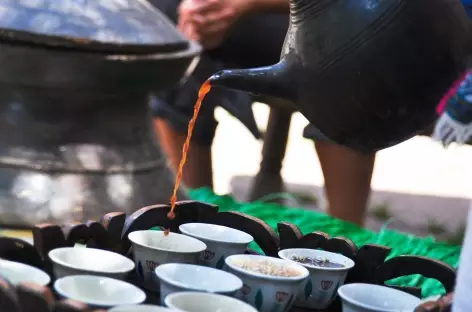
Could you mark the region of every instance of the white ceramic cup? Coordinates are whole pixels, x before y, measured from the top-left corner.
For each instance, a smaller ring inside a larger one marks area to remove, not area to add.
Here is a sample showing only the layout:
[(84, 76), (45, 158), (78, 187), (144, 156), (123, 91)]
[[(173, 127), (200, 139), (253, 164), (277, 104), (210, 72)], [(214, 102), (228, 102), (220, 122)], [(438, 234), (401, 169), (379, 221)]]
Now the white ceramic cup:
[(218, 269), (222, 269), (225, 263), (225, 258), (232, 255), (240, 254), (244, 254), (249, 244), (253, 241), (253, 237), (245, 232), (224, 226), (201, 223), (188, 223), (180, 226), (179, 229), (181, 233), (198, 239), (205, 243), (207, 247), (200, 260), (200, 264)]
[(159, 286), (153, 277), (155, 268), (162, 264), (171, 263), (181, 263), (196, 264), (202, 252), (206, 249), (206, 245), (202, 242), (194, 238), (185, 235), (173, 233), (172, 232), (167, 235), (162, 231), (144, 230), (146, 231), (136, 231), (129, 234), (128, 237), (132, 244), (133, 251), (137, 274), (142, 283), (142, 286), (149, 290), (155, 291), (159, 291)]
[(178, 312), (178, 310), (171, 309), (154, 305), (128, 305), (124, 306), (119, 306), (108, 310), (108, 312)]
[[(234, 255), (226, 258), (226, 269), (240, 278), (243, 282), (243, 287), (235, 296), (255, 307), (260, 312), (271, 312), (278, 311), (282, 312), (289, 311), (296, 299), (302, 285), (307, 278), (309, 274), (308, 270), (302, 266), (294, 262), (277, 258), (254, 255)], [(247, 266), (258, 266), (271, 267), (274, 271), (290, 273), (290, 276), (282, 276), (279, 274), (273, 274), (269, 275), (257, 273), (253, 270), (241, 267), (242, 265)]]
[(279, 251), (279, 257), (291, 261), (293, 256), (315, 258), (322, 258), (343, 266), (340, 268), (334, 268), (304, 264), (300, 264), (308, 269), (310, 275), (306, 282), (303, 284), (298, 297), (295, 303), (296, 306), (313, 309), (325, 309), (333, 302), (337, 295), (337, 289), (344, 284), (345, 280), (350, 269), (354, 268), (354, 262), (350, 259), (342, 255), (321, 250), (307, 249), (287, 249)]
[(419, 298), (399, 290), (379, 285), (356, 283), (358, 284), (347, 284), (338, 288), (338, 293), (342, 300), (342, 312), (411, 312), (422, 302)]
[(134, 268), (134, 262), (131, 260), (117, 253), (93, 248), (71, 247), (52, 249), (48, 254), (53, 264), (53, 270), (56, 279), (71, 275), (90, 275), (105, 276), (117, 279), (124, 280), (129, 272), (131, 272)]
[(58, 279), (54, 284), (54, 290), (63, 298), (71, 299), (77, 301), (87, 304), (89, 307), (99, 309), (107, 309), (115, 306), (139, 304), (145, 301), (146, 297), (145, 293), (134, 285), (115, 279), (101, 276), (85, 275), (74, 275)]
[(39, 285), (44, 286), (48, 285), (50, 281), (49, 275), (42, 271), (36, 268), (22, 263), (4, 260), (0, 258), (0, 275), (7, 280), (13, 285), (15, 286), (21, 283), (27, 282), (32, 283)]
[(166, 296), (172, 293), (184, 291), (196, 291), (214, 293), (231, 296), (241, 289), (243, 284), (240, 278), (230, 273), (212, 268), (196, 265), (170, 263), (172, 264), (163, 264), (156, 268), (155, 273), (160, 283), (160, 293), (161, 305), (164, 305), (164, 301)]
[(199, 292), (180, 292), (178, 293), (173, 293), (166, 297), (165, 301), (165, 305), (170, 308), (185, 312), (259, 312), (248, 304), (236, 299), (221, 295)]

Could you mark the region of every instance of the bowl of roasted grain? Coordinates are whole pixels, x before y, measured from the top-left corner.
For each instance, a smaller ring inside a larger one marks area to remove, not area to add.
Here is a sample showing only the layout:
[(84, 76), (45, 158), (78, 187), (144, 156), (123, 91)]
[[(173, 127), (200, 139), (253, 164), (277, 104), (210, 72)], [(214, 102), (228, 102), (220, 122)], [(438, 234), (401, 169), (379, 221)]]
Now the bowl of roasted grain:
[(225, 258), (226, 269), (231, 273), (239, 277), (243, 282), (243, 287), (236, 295), (237, 298), (248, 303), (261, 312), (284, 311), (288, 311), (292, 306), (295, 301), (304, 282), (308, 278), (309, 274), (308, 270), (303, 266), (292, 261), (271, 257), (256, 255), (235, 255)]

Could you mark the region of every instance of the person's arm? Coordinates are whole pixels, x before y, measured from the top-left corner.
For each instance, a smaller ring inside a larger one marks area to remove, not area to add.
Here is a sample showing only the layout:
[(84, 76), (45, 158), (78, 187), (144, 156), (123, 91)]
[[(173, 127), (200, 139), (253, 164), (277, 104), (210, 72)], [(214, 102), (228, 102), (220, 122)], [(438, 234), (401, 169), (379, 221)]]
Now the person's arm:
[(266, 12), (289, 12), (289, 0), (188, 0), (183, 0), (179, 7), (179, 19), (178, 28), (190, 38), (199, 42), (207, 50), (213, 49), (220, 45), (224, 38), (229, 28), (242, 16), (253, 13)]

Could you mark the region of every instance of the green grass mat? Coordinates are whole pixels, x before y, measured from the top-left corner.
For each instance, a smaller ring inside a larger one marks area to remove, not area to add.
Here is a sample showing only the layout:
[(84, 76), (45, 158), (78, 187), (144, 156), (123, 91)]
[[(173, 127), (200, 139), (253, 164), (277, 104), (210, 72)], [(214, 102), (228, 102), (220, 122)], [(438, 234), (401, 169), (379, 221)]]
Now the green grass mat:
[[(277, 222), (286, 221), (297, 225), (304, 234), (316, 231), (321, 231), (333, 236), (342, 236), (350, 239), (355, 242), (358, 247), (367, 244), (379, 244), (393, 248), (390, 257), (401, 255), (414, 255), (430, 257), (447, 263), (456, 268), (459, 260), (460, 246), (452, 246), (445, 243), (435, 242), (434, 238), (420, 238), (416, 236), (389, 230), (383, 230), (379, 232), (375, 232), (361, 228), (353, 224), (341, 221), (319, 212), (269, 203), (261, 202), (243, 203), (235, 201), (232, 197), (215, 195), (211, 189), (204, 188), (190, 191), (190, 195), (192, 199), (218, 205), (221, 211), (239, 211), (258, 218), (266, 222), (277, 231)], [(424, 297), (445, 293), (439, 282), (416, 275), (396, 279), (389, 282), (391, 284), (405, 286), (422, 287)]]

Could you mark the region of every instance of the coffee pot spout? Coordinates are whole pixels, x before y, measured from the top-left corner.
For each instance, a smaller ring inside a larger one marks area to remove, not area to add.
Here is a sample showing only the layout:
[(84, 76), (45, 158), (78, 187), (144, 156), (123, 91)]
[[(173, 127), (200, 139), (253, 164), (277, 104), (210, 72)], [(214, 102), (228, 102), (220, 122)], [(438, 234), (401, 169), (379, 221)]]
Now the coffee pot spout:
[(265, 95), (279, 98), (293, 102), (296, 100), (295, 96), (296, 92), (293, 88), (294, 84), (287, 72), (287, 66), (281, 62), (281, 63), (271, 66), (249, 69), (244, 69), (224, 70), (217, 73), (210, 77), (209, 80), (213, 86), (218, 86), (243, 91), (257, 95)]

